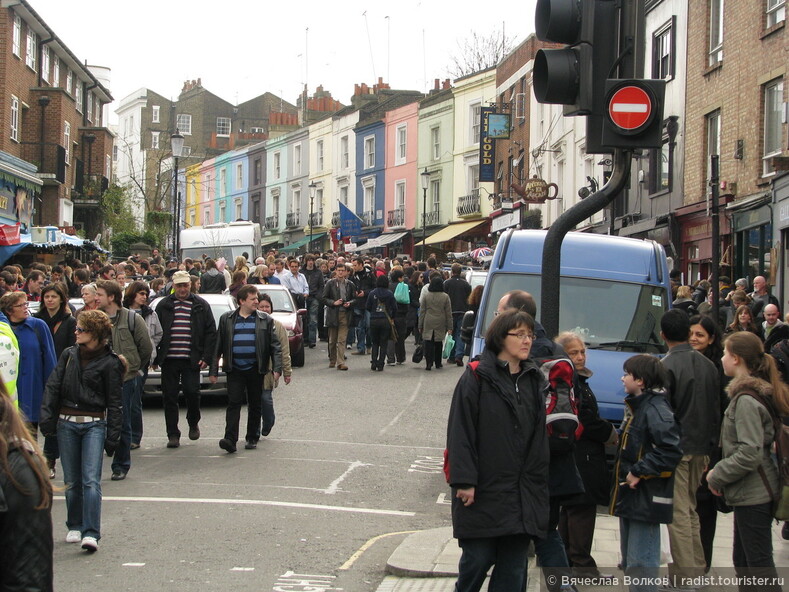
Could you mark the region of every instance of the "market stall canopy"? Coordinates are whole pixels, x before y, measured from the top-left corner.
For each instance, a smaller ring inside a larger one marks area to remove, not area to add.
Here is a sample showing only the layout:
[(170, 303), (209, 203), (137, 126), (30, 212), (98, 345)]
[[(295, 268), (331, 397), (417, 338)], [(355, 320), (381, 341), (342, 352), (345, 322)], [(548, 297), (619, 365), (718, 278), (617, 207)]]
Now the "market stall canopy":
[(406, 231), (404, 232), (398, 232), (378, 235), (378, 237), (369, 240), (364, 244), (356, 249), (360, 251), (368, 250), (382, 247), (401, 239), (409, 233)]
[[(430, 236), (424, 241), (425, 245), (438, 244), (448, 241), (467, 232), (472, 230), (485, 223), (488, 220), (474, 220), (476, 221), (464, 222), (450, 225), (442, 229)], [(423, 241), (416, 242), (414, 246), (423, 246)]]
[[(310, 242), (310, 238), (311, 237), (307, 236), (286, 246), (277, 249), (280, 251), (294, 251), (305, 245)], [(317, 233), (312, 236), (312, 242), (322, 239), (326, 234), (325, 232), (320, 232), (322, 233)]]

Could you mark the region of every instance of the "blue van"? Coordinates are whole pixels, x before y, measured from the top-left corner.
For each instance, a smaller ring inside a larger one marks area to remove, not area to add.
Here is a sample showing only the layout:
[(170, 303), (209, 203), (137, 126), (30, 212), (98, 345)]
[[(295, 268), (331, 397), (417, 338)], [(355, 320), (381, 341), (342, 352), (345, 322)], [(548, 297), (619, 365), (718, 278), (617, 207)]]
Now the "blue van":
[[(663, 354), (666, 349), (660, 338), (660, 318), (670, 308), (671, 294), (666, 256), (662, 246), (653, 241), (570, 231), (563, 240), (561, 254), (560, 331), (572, 331), (581, 335), (587, 346), (587, 367), (594, 373), (589, 382), (598, 400), (601, 416), (619, 425), (623, 417), (623, 400), (625, 396), (621, 381), (623, 362), (636, 353)], [(518, 289), (528, 291), (536, 299), (539, 322), (541, 294), (541, 268), (546, 230), (508, 230), (500, 237), (491, 264), (474, 330), (472, 346), (472, 358), (484, 349), (484, 334), (493, 317), (500, 298), (508, 291)]]

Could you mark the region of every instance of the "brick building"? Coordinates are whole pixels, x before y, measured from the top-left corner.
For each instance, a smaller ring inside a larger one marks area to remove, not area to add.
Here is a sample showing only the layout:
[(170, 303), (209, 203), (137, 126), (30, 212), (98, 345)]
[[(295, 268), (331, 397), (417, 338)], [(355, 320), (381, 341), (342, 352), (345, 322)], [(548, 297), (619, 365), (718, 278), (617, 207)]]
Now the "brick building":
[(3, 124), (0, 142), (0, 222), (8, 224), (19, 222), (26, 226), (48, 225), (84, 228), (89, 237), (100, 231), (95, 213), (99, 195), (111, 176), (112, 163), (111, 156), (113, 138), (104, 121), (103, 106), (112, 101), (109, 90), (91, 68), (78, 59), (26, 0), (1, 0), (0, 9), (0, 118)]

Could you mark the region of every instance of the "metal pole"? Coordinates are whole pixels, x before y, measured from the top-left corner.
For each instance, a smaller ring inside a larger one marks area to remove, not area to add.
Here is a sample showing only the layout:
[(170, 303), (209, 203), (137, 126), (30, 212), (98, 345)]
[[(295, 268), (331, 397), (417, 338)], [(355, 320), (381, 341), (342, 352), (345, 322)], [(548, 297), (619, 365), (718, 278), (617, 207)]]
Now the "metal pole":
[(628, 183), (631, 165), (631, 154), (630, 150), (616, 149), (613, 155), (613, 167), (611, 176), (603, 188), (570, 208), (556, 219), (547, 232), (543, 246), (542, 265), (541, 308), (540, 321), (544, 328), (549, 339), (555, 337), (559, 331), (560, 289), (561, 247), (564, 236), (579, 223), (610, 204)]
[(715, 154), (710, 156), (710, 180), (712, 205), (711, 209), (712, 225), (712, 247), (711, 258), (712, 262), (711, 281), (713, 294), (712, 303), (712, 315), (714, 320), (719, 323), (719, 312), (720, 308), (719, 295), (719, 285), (720, 235), (719, 208), (719, 155)]
[(179, 196), (177, 184), (178, 180), (178, 157), (174, 155), (174, 187), (173, 191), (174, 205), (173, 236), (173, 257), (177, 259), (178, 257), (178, 230), (179, 226), (178, 219), (178, 208), (179, 204), (178, 200)]
[(421, 260), (424, 261), (426, 260), (426, 243), (425, 245), (426, 237), (426, 199), (427, 189), (425, 186), (423, 189), (423, 215), (422, 242), (422, 253)]
[(313, 238), (313, 215), (314, 199), (314, 195), (310, 195), (310, 207), (309, 230), (309, 241), (306, 252), (309, 253), (312, 246)]

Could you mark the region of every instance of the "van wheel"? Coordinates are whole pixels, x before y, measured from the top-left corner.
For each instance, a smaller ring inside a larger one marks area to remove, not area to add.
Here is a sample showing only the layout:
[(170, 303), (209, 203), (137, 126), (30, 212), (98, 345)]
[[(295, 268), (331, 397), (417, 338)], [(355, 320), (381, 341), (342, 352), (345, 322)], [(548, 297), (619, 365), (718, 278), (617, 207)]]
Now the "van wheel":
[(302, 341), (302, 345), (296, 353), (291, 355), (291, 365), (294, 367), (303, 367), (305, 362), (305, 349)]

